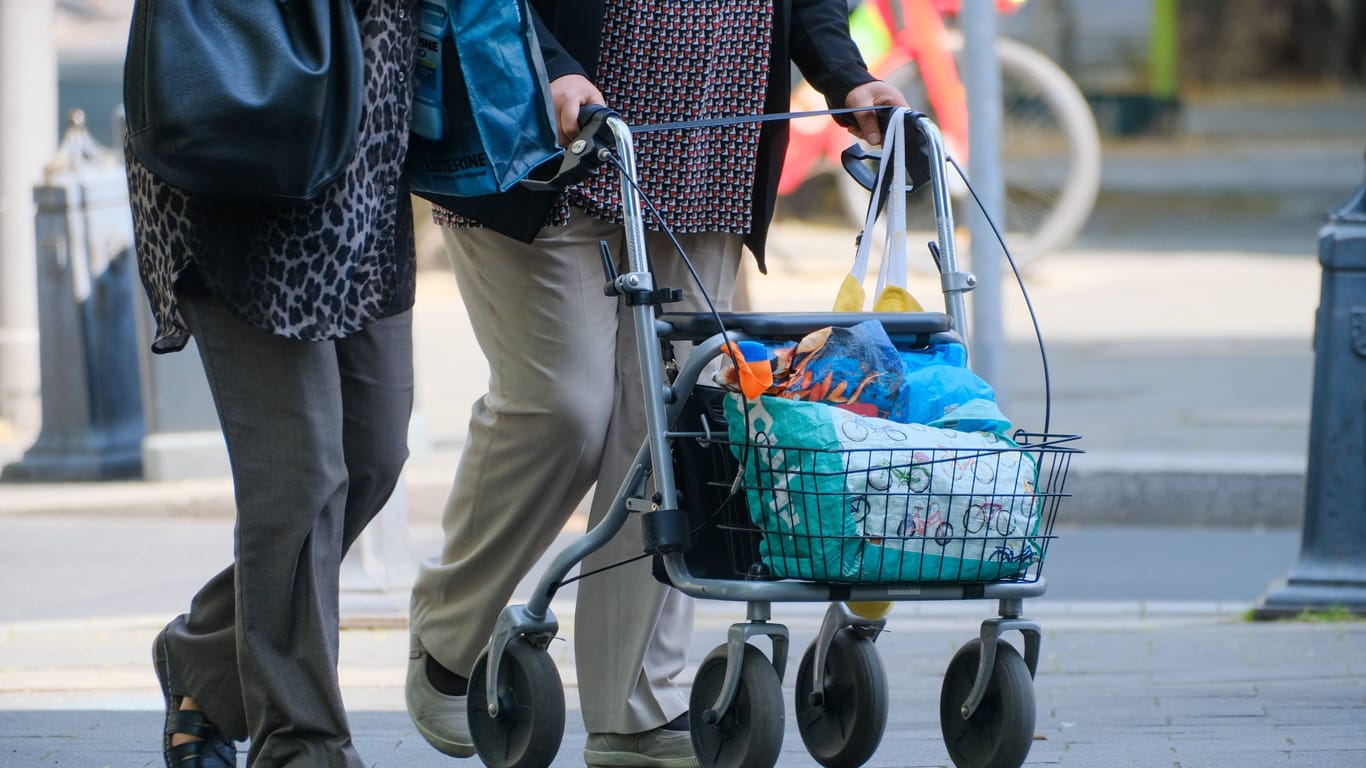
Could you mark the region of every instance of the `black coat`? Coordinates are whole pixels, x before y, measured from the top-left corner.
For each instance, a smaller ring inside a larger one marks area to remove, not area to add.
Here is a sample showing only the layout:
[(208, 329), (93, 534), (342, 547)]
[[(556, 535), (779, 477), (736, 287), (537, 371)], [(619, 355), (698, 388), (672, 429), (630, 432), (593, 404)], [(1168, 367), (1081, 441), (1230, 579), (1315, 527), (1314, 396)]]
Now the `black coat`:
[[(764, 111), (769, 114), (789, 111), (792, 74), (789, 62), (795, 63), (806, 79), (824, 94), (831, 107), (843, 107), (849, 90), (873, 79), (849, 35), (846, 0), (775, 0), (770, 65)], [(549, 79), (578, 73), (594, 81), (601, 41), (604, 0), (529, 0), (539, 17), (536, 24)], [(503, 194), (469, 198), (448, 198), (444, 206), (508, 236), (530, 243), (542, 227), (559, 193), (535, 192), (518, 188)], [(762, 124), (754, 185), (751, 231), (745, 241), (764, 271), (764, 244), (776, 201), (776, 190), (788, 141), (788, 122), (779, 120)]]

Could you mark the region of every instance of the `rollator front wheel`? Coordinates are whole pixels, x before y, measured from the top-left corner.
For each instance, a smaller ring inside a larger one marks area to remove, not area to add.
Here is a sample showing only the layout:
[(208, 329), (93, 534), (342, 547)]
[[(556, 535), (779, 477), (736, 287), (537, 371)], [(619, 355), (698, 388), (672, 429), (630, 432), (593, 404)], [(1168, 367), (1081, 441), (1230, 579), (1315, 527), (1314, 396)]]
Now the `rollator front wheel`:
[(776, 671), (767, 657), (754, 646), (746, 644), (741, 665), (739, 685), (732, 702), (717, 723), (704, 723), (704, 712), (713, 708), (722, 689), (727, 663), (727, 646), (717, 646), (701, 663), (691, 689), (689, 717), (692, 742), (702, 768), (771, 768), (776, 764), (782, 744), (784, 720), (781, 685)]
[(468, 708), (471, 736), (480, 757), (489, 768), (545, 768), (550, 765), (559, 749), (565, 725), (565, 705), (563, 689), (557, 668), (547, 652), (534, 646), (524, 637), (516, 637), (509, 642), (499, 667), (499, 677), (496, 688), (500, 710), (497, 719), (489, 715), (486, 689), (488, 676), (488, 649), (478, 657), (469, 680)]
[(940, 714), (942, 734), (950, 756), (957, 768), (1019, 768), (1024, 762), (1032, 744), (1035, 721), (1035, 702), (1032, 678), (1026, 663), (1017, 650), (1004, 640), (997, 640), (994, 664), (982, 703), (969, 719), (963, 719), (962, 708), (976, 679), (981, 651), (981, 639), (972, 639), (959, 649), (949, 663), (941, 691)]
[(826, 768), (855, 768), (869, 760), (877, 749), (884, 734), (888, 713), (888, 690), (884, 668), (871, 638), (846, 628), (834, 635), (820, 678), (823, 695), (816, 701), (814, 695), (816, 641), (808, 647), (799, 666), (795, 686), (795, 703), (798, 727), (809, 754)]

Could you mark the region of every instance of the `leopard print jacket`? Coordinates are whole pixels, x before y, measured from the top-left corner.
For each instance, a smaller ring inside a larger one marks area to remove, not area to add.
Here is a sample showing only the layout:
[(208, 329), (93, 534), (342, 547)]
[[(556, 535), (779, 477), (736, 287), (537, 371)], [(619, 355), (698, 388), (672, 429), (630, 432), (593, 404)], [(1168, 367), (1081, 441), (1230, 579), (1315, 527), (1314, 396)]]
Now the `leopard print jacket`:
[(365, 102), (356, 154), (342, 176), (314, 200), (303, 203), (273, 203), (218, 200), (192, 195), (163, 183), (128, 154), (127, 170), (139, 271), (156, 319), (155, 353), (182, 349), (190, 337), (175, 296), (178, 280), (205, 289), (247, 324), (289, 338), (310, 341), (338, 340), (365, 328), (372, 320), (409, 310), (414, 302), (416, 278), (411, 201), (401, 168), (407, 151), (415, 45), (415, 0), (354, 0), (363, 40), (365, 63)]

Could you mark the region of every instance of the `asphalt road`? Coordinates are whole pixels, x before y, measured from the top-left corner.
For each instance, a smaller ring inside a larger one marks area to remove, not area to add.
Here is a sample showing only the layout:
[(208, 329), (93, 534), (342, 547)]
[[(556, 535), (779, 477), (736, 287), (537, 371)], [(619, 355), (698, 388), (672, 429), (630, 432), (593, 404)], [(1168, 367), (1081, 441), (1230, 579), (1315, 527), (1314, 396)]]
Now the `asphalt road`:
[[(65, 517), (0, 517), (0, 562), (5, 563), (0, 589), (0, 623), (147, 615), (171, 616), (183, 610), (196, 588), (229, 561), (232, 529), (229, 521), (167, 518), (108, 519)], [(1207, 603), (1253, 603), (1274, 579), (1284, 576), (1297, 561), (1299, 530), (1124, 526), (1120, 527), (1059, 527), (1049, 549), (1044, 574), (1050, 583), (1044, 601), (1193, 601)], [(438, 526), (426, 521), (410, 528), (412, 560), (437, 553), (441, 539)], [(362, 609), (406, 618), (401, 594), (384, 602), (358, 601)], [(579, 533), (570, 528), (556, 544), (561, 547)], [(572, 584), (562, 594), (573, 595)]]

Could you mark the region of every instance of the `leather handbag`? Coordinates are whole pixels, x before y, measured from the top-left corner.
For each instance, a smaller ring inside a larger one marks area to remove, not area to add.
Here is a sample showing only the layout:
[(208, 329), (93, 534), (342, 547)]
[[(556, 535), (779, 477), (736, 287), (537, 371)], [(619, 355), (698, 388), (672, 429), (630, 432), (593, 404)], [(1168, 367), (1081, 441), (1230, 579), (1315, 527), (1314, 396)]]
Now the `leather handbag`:
[(137, 160), (166, 183), (195, 194), (214, 197), (299, 201), (311, 199), (341, 175), (355, 154), (363, 101), (363, 54), (356, 15), (351, 0), (137, 0), (134, 7), (124, 74), (124, 96), (129, 145)]
[(538, 167), (561, 156), (545, 68), (527, 0), (423, 0), (419, 4), (419, 42), (414, 89), (413, 125), (407, 164), (413, 194), (438, 204), (450, 198), (489, 195), (508, 191)]

